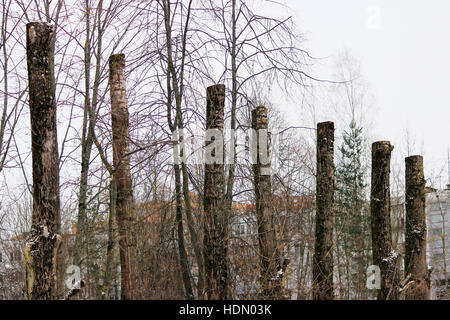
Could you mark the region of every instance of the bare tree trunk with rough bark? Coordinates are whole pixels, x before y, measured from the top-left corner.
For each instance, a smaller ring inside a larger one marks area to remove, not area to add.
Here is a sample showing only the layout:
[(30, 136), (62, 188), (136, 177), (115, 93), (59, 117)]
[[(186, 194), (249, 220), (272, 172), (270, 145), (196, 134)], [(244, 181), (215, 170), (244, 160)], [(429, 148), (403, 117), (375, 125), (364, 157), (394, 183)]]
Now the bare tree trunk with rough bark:
[(184, 232), (182, 212), (182, 205), (181, 178), (180, 165), (174, 165), (175, 177), (175, 191), (177, 199), (176, 200), (176, 213), (177, 233), (178, 247), (181, 271), (182, 279), (184, 284), (185, 292), (186, 299), (190, 300), (194, 300), (193, 288), (192, 288), (188, 257), (186, 252), (184, 236)]
[(27, 292), (29, 299), (36, 299), (40, 300), (55, 299), (57, 294), (57, 254), (59, 245), (61, 241), (60, 232), (59, 166), (57, 135), (54, 66), (54, 26), (43, 22), (34, 22), (26, 24), (27, 57), (29, 88), (29, 95), (31, 126), (33, 185), (33, 204), (31, 236), (25, 248)]
[(259, 258), (260, 284), (262, 298), (269, 299), (280, 299), (282, 296), (282, 288), (281, 283), (282, 277), (282, 273), (278, 274), (281, 269), (281, 257), (280, 250), (277, 245), (272, 204), (273, 200), (272, 196), (269, 151), (269, 143), (267, 109), (263, 106), (259, 106), (252, 111), (252, 127), (255, 131), (256, 137), (256, 149), (252, 151), (256, 153), (256, 162), (252, 166), (254, 177), (254, 182), (256, 213), (258, 232)]
[[(84, 46), (84, 103), (83, 120), (81, 140), (81, 164), (80, 181), (78, 203), (77, 230), (74, 247), (73, 264), (82, 268), (82, 255), (88, 241), (87, 227), (88, 221), (87, 217), (88, 187), (88, 175), (89, 171), (92, 147), (94, 142), (93, 135), (93, 126), (89, 126), (89, 115), (96, 113), (91, 111), (92, 106), (91, 101), (90, 87), (91, 69), (91, 28), (89, 16), (90, 14), (89, 4), (86, 0), (85, 4), (86, 8), (86, 17), (85, 21), (86, 31), (86, 40)], [(95, 81), (93, 89), (94, 93), (93, 101), (95, 105), (97, 100), (96, 95), (98, 91), (98, 81)], [(101, 55), (98, 55), (96, 61), (96, 79), (100, 68), (100, 63)], [(101, 47), (101, 41), (97, 41), (97, 45)], [(100, 2), (98, 10), (101, 10), (102, 6)]]
[(372, 143), (372, 166), (371, 189), (371, 200), (370, 204), (371, 216), (373, 264), (379, 266), (381, 273), (381, 287), (378, 293), (378, 300), (398, 300), (399, 274), (399, 264), (398, 262), (399, 256), (392, 248), (392, 240), (390, 210), (390, 165), (391, 153), (394, 147), (387, 141), (380, 141)]
[[(182, 113), (182, 105), (184, 90), (184, 75), (186, 51), (186, 45), (188, 33), (192, 0), (188, 1), (186, 19), (182, 39), (181, 60), (177, 69), (174, 60), (171, 37), (172, 37), (172, 29), (171, 20), (173, 19), (171, 13), (171, 1), (165, 0), (161, 2), (164, 14), (165, 33), (167, 54), (167, 62), (168, 66), (167, 70), (168, 84), (168, 100), (172, 101), (171, 93), (173, 93), (175, 100), (175, 116), (174, 123), (171, 124), (171, 103), (168, 103), (168, 120), (172, 133), (177, 129), (182, 133), (184, 127)], [(197, 261), (198, 273), (197, 294), (199, 299), (204, 299), (204, 269), (203, 254), (199, 237), (195, 225), (188, 183), (189, 179), (188, 169), (186, 164), (183, 160), (179, 166), (181, 168), (180, 172), (182, 177), (180, 193), (182, 189), (184, 199), (187, 224), (195, 256)], [(184, 140), (182, 135), (178, 135), (178, 148), (181, 153), (184, 148)], [(185, 275), (189, 272), (185, 270), (181, 272)], [(186, 276), (183, 281), (187, 285)], [(186, 292), (190, 291), (188, 290), (190, 285), (186, 288)], [(183, 224), (177, 224), (181, 227)], [(180, 257), (181, 262), (184, 260)], [(170, 78), (172, 82), (170, 85)]]
[(109, 57), (109, 79), (111, 98), (112, 132), (113, 134), (113, 161), (115, 174), (117, 195), (116, 202), (116, 214), (119, 237), (119, 244), (121, 267), (121, 298), (125, 300), (133, 299), (137, 299), (136, 276), (136, 243), (134, 226), (132, 183), (130, 171), (129, 154), (129, 128), (128, 109), (126, 97), (126, 87), (124, 70), (125, 66), (125, 58), (124, 54), (115, 54)]
[(426, 236), (427, 232), (425, 212), (425, 183), (423, 163), (423, 157), (417, 155), (405, 158), (406, 171), (405, 172), (405, 181), (406, 191), (405, 195), (406, 209), (406, 229), (405, 238), (406, 242), (405, 259), (405, 275), (411, 275), (411, 285), (405, 293), (405, 298), (409, 300), (430, 300), (430, 275), (428, 271), (426, 259)]
[[(227, 262), (228, 240), (228, 225), (229, 219), (224, 208), (224, 190), (225, 184), (223, 150), (223, 143), (221, 143), (222, 147), (219, 146), (211, 152), (210, 157), (212, 161), (205, 161), (204, 200), (204, 253), (205, 275), (205, 288), (207, 299), (212, 300), (220, 300), (227, 299), (228, 285), (228, 266)], [(225, 86), (222, 84), (207, 87), (206, 130), (217, 129), (215, 139), (223, 139), (224, 104), (225, 100)], [(207, 137), (205, 144), (206, 148), (215, 141), (210, 141)], [(218, 157), (218, 161), (214, 161)]]
[(110, 182), (109, 187), (109, 211), (108, 222), (107, 241), (106, 256), (105, 269), (103, 277), (103, 299), (110, 299), (112, 288), (111, 284), (113, 277), (114, 270), (113, 266), (114, 250), (114, 221), (115, 217), (117, 192), (116, 187), (115, 177), (113, 176)]
[[(177, 238), (181, 274), (185, 290), (186, 299), (193, 300), (193, 289), (191, 281), (191, 275), (185, 245), (183, 220), (182, 211), (182, 188), (181, 177), (182, 171), (179, 164), (175, 163), (174, 165), (176, 208)], [(172, 98), (169, 93), (167, 103), (167, 116), (168, 124), (173, 136), (172, 138), (176, 138), (173, 146), (174, 156), (182, 158), (182, 154), (180, 154), (180, 137), (176, 130), (179, 123), (176, 119), (176, 117), (172, 123), (171, 116)], [(203, 264), (198, 262), (203, 258), (198, 259), (201, 254), (200, 249), (196, 246), (197, 234), (194, 230), (189, 229), (191, 232), (191, 237), (198, 264), (198, 296), (202, 298), (203, 284)], [(186, 214), (189, 226), (190, 217), (193, 217), (189, 214), (190, 206), (190, 199), (189, 194), (184, 193), (186, 206)], [(168, 72), (167, 81), (167, 92), (171, 92), (170, 72)]]
[(332, 253), (333, 245), (333, 227), (334, 205), (335, 174), (334, 157), (334, 122), (323, 122), (317, 124), (317, 171), (316, 194), (316, 217), (315, 244), (313, 262), (313, 299), (318, 300), (330, 300), (334, 298), (333, 274), (333, 257)]

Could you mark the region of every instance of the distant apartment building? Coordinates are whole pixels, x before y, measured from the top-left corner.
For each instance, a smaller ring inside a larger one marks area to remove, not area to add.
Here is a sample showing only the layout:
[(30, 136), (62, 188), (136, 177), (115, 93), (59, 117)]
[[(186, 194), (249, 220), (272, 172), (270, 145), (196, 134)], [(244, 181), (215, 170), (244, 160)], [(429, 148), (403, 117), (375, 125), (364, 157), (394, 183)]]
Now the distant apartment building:
[(450, 299), (450, 240), (449, 236), (450, 232), (450, 185), (444, 190), (432, 190), (427, 195), (426, 201), (427, 229), (428, 234), (427, 239), (427, 257), (428, 263), (432, 268), (432, 299)]
[[(449, 237), (450, 233), (450, 186), (443, 190), (438, 190), (426, 187), (426, 207), (427, 237), (427, 264), (432, 268), (431, 279), (431, 299), (450, 299), (450, 241)], [(391, 203), (392, 213), (391, 217), (393, 238), (393, 243), (399, 253), (404, 257), (405, 251), (405, 224), (406, 214), (403, 198), (392, 198)], [(400, 268), (403, 273), (404, 267), (404, 263), (402, 258)]]
[[(292, 196), (284, 198), (277, 198), (273, 201), (276, 230), (278, 245), (281, 249), (283, 258), (289, 258), (289, 264), (283, 279), (283, 283), (287, 296), (292, 299), (306, 299), (310, 297), (307, 288), (311, 288), (311, 271), (309, 267), (311, 263), (314, 242), (313, 235), (314, 227), (313, 222), (314, 215), (313, 198), (309, 196)], [(247, 299), (255, 298), (259, 290), (259, 256), (257, 219), (254, 204), (236, 203), (233, 207), (233, 215), (231, 221), (230, 252), (232, 285), (235, 293), (235, 299)]]

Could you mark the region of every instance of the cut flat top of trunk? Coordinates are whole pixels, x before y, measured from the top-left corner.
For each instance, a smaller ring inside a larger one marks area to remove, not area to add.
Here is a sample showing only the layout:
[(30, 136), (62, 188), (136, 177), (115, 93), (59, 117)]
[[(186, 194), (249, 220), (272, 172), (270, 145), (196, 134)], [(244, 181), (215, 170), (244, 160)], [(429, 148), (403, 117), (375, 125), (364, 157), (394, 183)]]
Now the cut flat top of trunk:
[(394, 147), (395, 146), (391, 145), (390, 141), (377, 141), (372, 143), (372, 149), (378, 149), (389, 148), (391, 152), (394, 148)]

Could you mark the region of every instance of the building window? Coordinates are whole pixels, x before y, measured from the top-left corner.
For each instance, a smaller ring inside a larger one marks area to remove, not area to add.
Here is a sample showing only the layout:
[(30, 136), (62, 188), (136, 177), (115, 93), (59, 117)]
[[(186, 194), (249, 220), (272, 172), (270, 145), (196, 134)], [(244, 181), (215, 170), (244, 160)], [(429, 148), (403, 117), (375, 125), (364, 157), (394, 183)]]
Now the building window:
[(441, 237), (442, 233), (442, 229), (440, 228), (436, 228), (431, 230), (432, 232), (432, 237)]
[(435, 253), (433, 254), (433, 258), (435, 261), (439, 261), (442, 260), (443, 256), (443, 254), (441, 253)]
[(252, 247), (248, 247), (247, 250), (247, 257), (254, 257), (255, 255), (255, 253)]
[(15, 250), (10, 253), (10, 261), (12, 262), (16, 262), (21, 260), (21, 252)]
[(431, 217), (431, 222), (434, 223), (441, 223), (441, 216), (438, 214), (432, 214)]
[(237, 234), (238, 236), (243, 235), (245, 235), (246, 231), (246, 227), (245, 223), (240, 223), (237, 227)]

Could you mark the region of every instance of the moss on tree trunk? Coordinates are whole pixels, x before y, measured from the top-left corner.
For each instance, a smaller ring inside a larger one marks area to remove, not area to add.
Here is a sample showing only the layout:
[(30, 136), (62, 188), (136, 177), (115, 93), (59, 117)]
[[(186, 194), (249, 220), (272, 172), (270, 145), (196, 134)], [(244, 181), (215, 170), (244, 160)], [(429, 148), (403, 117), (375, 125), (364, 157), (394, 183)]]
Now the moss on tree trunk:
[[(228, 267), (227, 262), (228, 240), (228, 223), (229, 219), (224, 208), (224, 191), (225, 183), (223, 157), (221, 163), (205, 163), (204, 188), (204, 254), (206, 297), (211, 300), (221, 299), (226, 299), (228, 294)], [(222, 84), (207, 87), (206, 129), (217, 129), (219, 133), (223, 136), (224, 107), (225, 97), (225, 86)], [(212, 141), (206, 141), (206, 146), (214, 142)]]
[(371, 199), (370, 203), (371, 217), (372, 239), (373, 264), (380, 267), (381, 275), (381, 287), (378, 296), (378, 300), (393, 299), (398, 299), (399, 268), (398, 259), (398, 254), (392, 250), (392, 240), (390, 210), (390, 165), (391, 153), (394, 147), (387, 141), (380, 141), (372, 144), (372, 165), (371, 188)]
[(406, 190), (405, 195), (406, 207), (405, 260), (405, 275), (411, 275), (412, 284), (405, 293), (405, 298), (409, 300), (425, 300), (430, 299), (430, 278), (427, 266), (426, 257), (426, 233), (427, 233), (425, 213), (425, 182), (422, 156), (410, 156), (405, 159), (406, 170), (405, 171), (405, 182)]
[(313, 299), (320, 300), (330, 300), (334, 298), (333, 277), (333, 227), (334, 205), (335, 174), (334, 159), (334, 122), (323, 122), (317, 124), (317, 167), (316, 200), (315, 243), (313, 262)]
[(132, 183), (130, 171), (129, 142), (129, 122), (128, 109), (126, 97), (126, 87), (124, 70), (125, 66), (125, 58), (124, 54), (115, 54), (109, 57), (109, 81), (111, 97), (111, 110), (113, 142), (113, 161), (115, 173), (116, 190), (116, 215), (119, 237), (119, 246), (121, 269), (121, 298), (125, 300), (133, 299), (137, 299), (136, 284), (136, 242), (134, 228), (133, 197), (132, 190)]
[[(260, 284), (260, 291), (263, 299), (280, 299), (282, 296), (281, 277), (277, 275), (279, 269), (281, 269), (280, 256), (280, 251), (277, 245), (272, 204), (273, 201), (271, 188), (270, 161), (262, 161), (260, 152), (265, 152), (269, 157), (268, 126), (267, 109), (263, 106), (259, 106), (252, 111), (252, 129), (254, 129), (256, 134), (256, 163), (252, 165), (254, 177), (254, 182), (256, 213), (258, 232), (259, 258)], [(260, 139), (261, 135), (266, 135), (266, 139)], [(261, 145), (262, 141), (266, 146)]]
[(34, 22), (26, 24), (27, 57), (31, 127), (32, 155), (33, 183), (33, 204), (31, 236), (25, 249), (27, 280), (27, 291), (29, 299), (56, 299), (57, 290), (57, 252), (61, 239), (59, 235), (60, 229), (59, 171), (59, 162), (57, 146), (57, 135), (54, 66), (54, 26), (41, 22)]

